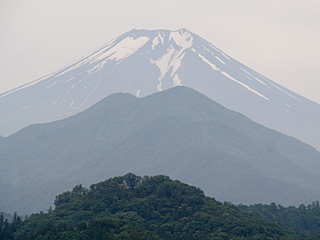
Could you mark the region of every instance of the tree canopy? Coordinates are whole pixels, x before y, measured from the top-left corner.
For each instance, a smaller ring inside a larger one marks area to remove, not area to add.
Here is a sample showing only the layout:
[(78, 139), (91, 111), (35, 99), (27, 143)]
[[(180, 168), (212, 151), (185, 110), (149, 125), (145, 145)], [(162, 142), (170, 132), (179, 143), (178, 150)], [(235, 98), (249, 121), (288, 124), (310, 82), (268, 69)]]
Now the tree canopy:
[(288, 240), (309, 239), (308, 237), (300, 235), (282, 225), (270, 221), (262, 220), (255, 216), (250, 215), (231, 204), (218, 202), (214, 198), (206, 197), (201, 189), (173, 180), (166, 176), (140, 177), (130, 173), (124, 176), (111, 178), (105, 181), (91, 185), (89, 189), (85, 188), (81, 185), (77, 185), (70, 191), (62, 193), (56, 197), (54, 210), (50, 207), (47, 213), (32, 214), (26, 221), (19, 221), (9, 235), (0, 239), (35, 239), (39, 240), (58, 239), (143, 239), (156, 240), (160, 239), (181, 240), (215, 239), (219, 240), (230, 239), (242, 240), (247, 239), (284, 239)]

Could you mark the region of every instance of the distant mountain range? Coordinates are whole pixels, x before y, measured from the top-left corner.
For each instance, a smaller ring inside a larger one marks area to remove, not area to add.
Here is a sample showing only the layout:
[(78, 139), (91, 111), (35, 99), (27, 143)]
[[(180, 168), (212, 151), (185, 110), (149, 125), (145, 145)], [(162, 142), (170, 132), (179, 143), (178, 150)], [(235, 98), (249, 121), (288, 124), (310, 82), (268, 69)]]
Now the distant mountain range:
[(28, 213), (46, 209), (51, 205), (55, 195), (77, 184), (89, 185), (106, 178), (131, 172), (141, 175), (164, 174), (202, 188), (205, 193), (222, 201), (230, 201), (234, 203), (265, 203), (276, 202), (284, 205), (306, 203), (320, 198), (320, 189), (319, 184), (320, 155), (318, 151), (294, 138), (286, 136), (256, 123), (243, 115), (227, 109), (196, 91), (185, 87), (177, 87), (142, 98), (137, 98), (130, 94), (113, 94), (81, 113), (66, 119), (45, 124), (32, 125), (0, 141), (0, 172), (1, 194), (0, 209), (6, 212)]
[(202, 93), (226, 107), (244, 114), (253, 120), (271, 128), (297, 138), (320, 149), (320, 105), (305, 98), (279, 85), (240, 63), (197, 35), (192, 33), (185, 29), (176, 31), (160, 30), (151, 31), (145, 30), (133, 30), (120, 36), (99, 49), (66, 67), (44, 77), (7, 92), (0, 94), (0, 135), (7, 136), (22, 128), (34, 123), (48, 122), (68, 117), (86, 109), (112, 93), (121, 92), (128, 92), (136, 96), (141, 97), (176, 86), (189, 86)]

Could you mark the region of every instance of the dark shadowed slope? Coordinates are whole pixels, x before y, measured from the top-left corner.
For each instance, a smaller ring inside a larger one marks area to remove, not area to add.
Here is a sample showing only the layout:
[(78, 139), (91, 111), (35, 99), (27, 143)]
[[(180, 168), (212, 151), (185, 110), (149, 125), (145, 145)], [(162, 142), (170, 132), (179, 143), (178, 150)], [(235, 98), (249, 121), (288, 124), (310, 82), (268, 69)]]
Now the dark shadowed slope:
[(100, 180), (117, 175), (121, 175), (130, 171), (143, 175), (152, 174), (165, 174), (202, 188), (208, 194), (220, 200), (238, 203), (277, 202), (281, 204), (294, 204), (307, 203), (320, 198), (319, 175), (320, 159), (319, 153), (313, 148), (297, 140), (257, 124), (240, 114), (227, 109), (201, 94), (191, 89), (183, 87), (177, 87), (139, 99), (129, 94), (113, 94), (82, 113), (67, 119), (46, 124), (32, 125), (7, 138), (0, 146), (1, 180), (1, 208), (8, 212), (18, 211), (23, 212), (37, 211), (47, 207), (58, 192), (80, 183), (87, 185)]

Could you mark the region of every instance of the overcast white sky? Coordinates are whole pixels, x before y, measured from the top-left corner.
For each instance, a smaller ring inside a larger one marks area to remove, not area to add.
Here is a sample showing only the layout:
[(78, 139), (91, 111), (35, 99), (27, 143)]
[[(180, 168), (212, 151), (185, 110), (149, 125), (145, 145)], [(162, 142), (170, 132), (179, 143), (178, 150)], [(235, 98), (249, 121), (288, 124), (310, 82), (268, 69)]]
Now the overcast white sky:
[(0, 92), (3, 92), (46, 75), (72, 62), (98, 48), (121, 34), (134, 28), (175, 30), (185, 28), (201, 36), (237, 60), (274, 81), (320, 104), (320, 0), (314, 0), (170, 0), (134, 0), (4, 0), (0, 0)]

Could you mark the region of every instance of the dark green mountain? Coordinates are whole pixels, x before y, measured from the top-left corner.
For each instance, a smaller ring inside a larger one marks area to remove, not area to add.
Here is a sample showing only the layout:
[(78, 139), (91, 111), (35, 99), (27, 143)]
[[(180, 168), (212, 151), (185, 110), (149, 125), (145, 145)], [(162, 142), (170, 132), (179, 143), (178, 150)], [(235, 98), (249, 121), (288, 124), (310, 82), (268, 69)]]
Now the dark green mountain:
[(116, 177), (90, 186), (90, 190), (78, 185), (71, 191), (65, 192), (56, 197), (55, 204), (55, 210), (49, 210), (47, 214), (42, 213), (33, 215), (23, 223), (19, 222), (13, 235), (16, 240), (22, 240), (35, 239), (39, 240), (64, 239), (107, 239), (114, 240), (118, 239), (139, 240), (204, 240), (208, 239), (225, 240), (229, 239), (242, 240), (264, 239), (285, 240), (312, 239), (305, 236), (299, 236), (292, 231), (281, 225), (264, 221), (253, 216), (249, 216), (230, 204), (222, 204), (213, 198), (205, 197), (204, 193), (198, 188), (189, 186), (178, 181), (174, 181), (165, 176), (160, 175), (152, 177), (139, 177), (130, 173), (122, 177)]
[(263, 202), (264, 203), (276, 202), (284, 205), (306, 203), (320, 198), (320, 172), (320, 155), (315, 149), (297, 140), (257, 124), (240, 114), (227, 109), (194, 90), (183, 87), (178, 87), (139, 99), (129, 94), (113, 94), (84, 112), (67, 119), (46, 124), (32, 125), (5, 139), (0, 145), (0, 165), (1, 197), (0, 208), (7, 212), (29, 213), (47, 208), (56, 194), (80, 183), (86, 185), (128, 172), (134, 172), (140, 175), (164, 174), (202, 188), (208, 194), (220, 200), (246, 204)]

